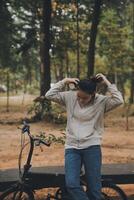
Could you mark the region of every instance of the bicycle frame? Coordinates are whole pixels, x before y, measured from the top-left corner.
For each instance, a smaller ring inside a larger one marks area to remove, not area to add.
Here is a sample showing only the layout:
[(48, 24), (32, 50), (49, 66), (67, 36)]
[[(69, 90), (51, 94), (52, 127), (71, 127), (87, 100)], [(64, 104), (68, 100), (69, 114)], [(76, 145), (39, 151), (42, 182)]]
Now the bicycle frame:
[[(23, 183), (25, 181), (25, 177), (26, 178), (30, 168), (31, 168), (32, 165), (31, 164), (32, 157), (35, 145), (36, 140), (38, 143), (37, 145), (43, 144), (47, 146), (51, 146), (49, 145), (51, 144), (44, 141), (39, 138), (35, 138), (31, 135), (30, 130), (30, 126), (24, 122), (24, 125), (22, 129), (22, 134), (23, 134), (27, 133), (30, 141), (30, 147), (27, 158), (26, 163), (24, 166), (24, 170), (22, 176), (20, 178)], [(21, 150), (20, 157), (21, 157), (22, 152)]]
[(32, 165), (31, 164), (32, 157), (34, 148), (34, 140), (29, 133), (28, 135), (30, 139), (30, 148), (27, 159), (26, 164), (24, 166), (24, 171), (22, 176), (22, 180), (24, 180), (28, 172)]

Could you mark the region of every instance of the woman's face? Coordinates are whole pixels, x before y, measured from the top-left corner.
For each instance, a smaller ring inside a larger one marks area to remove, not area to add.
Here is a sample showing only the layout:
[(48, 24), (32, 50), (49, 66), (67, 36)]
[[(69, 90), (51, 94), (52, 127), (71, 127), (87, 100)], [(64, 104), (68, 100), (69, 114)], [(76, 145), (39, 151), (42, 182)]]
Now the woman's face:
[(77, 93), (77, 98), (80, 105), (81, 106), (86, 106), (92, 99), (92, 98), (95, 94), (96, 93), (91, 94), (87, 94), (87, 93), (81, 90), (78, 90)]

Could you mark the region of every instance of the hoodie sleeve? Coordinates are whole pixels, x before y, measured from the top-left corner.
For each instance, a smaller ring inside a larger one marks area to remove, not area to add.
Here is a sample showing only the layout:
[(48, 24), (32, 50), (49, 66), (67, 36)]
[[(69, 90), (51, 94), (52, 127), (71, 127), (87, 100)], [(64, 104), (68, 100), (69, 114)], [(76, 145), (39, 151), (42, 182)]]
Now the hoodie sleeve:
[(110, 96), (106, 96), (105, 103), (105, 112), (107, 112), (115, 108), (124, 103), (124, 101), (120, 91), (118, 90), (115, 84), (112, 84), (108, 86), (108, 91), (111, 95)]
[(55, 83), (53, 87), (49, 89), (45, 95), (45, 97), (49, 100), (51, 100), (57, 103), (64, 105), (66, 105), (68, 91), (64, 91), (64, 92), (62, 91), (65, 86), (65, 82), (63, 80), (61, 81), (60, 81), (56, 83)]

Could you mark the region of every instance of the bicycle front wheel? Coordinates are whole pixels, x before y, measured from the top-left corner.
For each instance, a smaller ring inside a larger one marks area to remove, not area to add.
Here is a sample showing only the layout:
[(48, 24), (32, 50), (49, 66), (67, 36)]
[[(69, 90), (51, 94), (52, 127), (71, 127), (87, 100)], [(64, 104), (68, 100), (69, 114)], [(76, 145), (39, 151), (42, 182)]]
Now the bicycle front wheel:
[(127, 197), (123, 190), (118, 186), (114, 184), (108, 182), (104, 183), (106, 182), (102, 183), (102, 200), (127, 200)]
[(34, 200), (34, 196), (32, 192), (33, 191), (24, 190), (20, 190), (17, 188), (10, 188), (4, 192), (3, 193), (0, 197), (0, 200)]

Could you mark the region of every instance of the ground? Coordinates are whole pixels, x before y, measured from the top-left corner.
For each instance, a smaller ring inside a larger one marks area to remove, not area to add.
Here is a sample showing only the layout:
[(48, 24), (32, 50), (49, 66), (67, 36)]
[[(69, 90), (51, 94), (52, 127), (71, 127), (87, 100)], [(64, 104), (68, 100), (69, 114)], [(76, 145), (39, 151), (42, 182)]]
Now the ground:
[[(34, 96), (27, 95), (25, 96), (20, 96), (10, 97), (9, 106), (9, 112), (6, 111), (6, 97), (0, 97), (0, 107), (1, 105), (0, 112), (0, 139), (1, 143), (0, 148), (0, 169), (13, 168), (17, 168), (17, 162), (20, 146), (20, 140), (21, 136), (20, 131), (18, 128), (20, 126), (20, 120), (26, 117), (31, 117), (26, 113), (31, 104)], [(126, 131), (126, 125), (125, 110), (123, 106), (121, 106), (105, 116), (105, 131), (102, 142), (103, 163), (134, 163), (134, 116), (129, 117), (129, 129), (130, 130)], [(64, 165), (64, 146), (60, 144), (52, 144), (51, 147), (43, 147), (43, 152), (41, 152), (39, 147), (36, 148), (34, 154), (32, 165), (35, 166), (60, 165)], [(48, 135), (50, 133), (56, 136), (62, 135), (65, 131), (65, 124), (56, 124), (49, 122), (42, 121), (42, 122), (31, 123), (31, 132), (35, 135), (45, 131)], [(124, 185), (123, 188), (126, 192), (131, 200), (134, 199), (134, 185)], [(23, 154), (26, 155), (26, 150)], [(42, 193), (40, 191), (40, 196)]]

